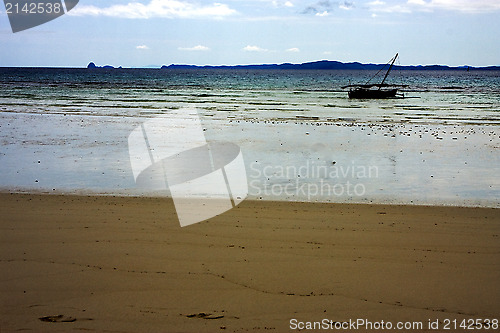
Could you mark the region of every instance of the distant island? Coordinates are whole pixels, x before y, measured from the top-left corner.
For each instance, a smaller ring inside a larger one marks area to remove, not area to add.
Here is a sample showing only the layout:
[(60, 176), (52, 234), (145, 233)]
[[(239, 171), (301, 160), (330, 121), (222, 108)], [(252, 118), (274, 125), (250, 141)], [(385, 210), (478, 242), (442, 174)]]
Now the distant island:
[[(88, 69), (96, 69), (100, 68), (109, 69), (114, 69), (115, 67), (110, 65), (98, 66), (96, 66), (94, 62), (90, 62), (87, 66)], [(117, 68), (122, 68), (121, 66)]]
[[(233, 65), (223, 65), (217, 66), (207, 65), (203, 66), (178, 64), (165, 65), (161, 66), (161, 69), (250, 69), (281, 70), (378, 70), (387, 65), (385, 64), (365, 64), (357, 62), (353, 62), (345, 63), (337, 61), (322, 60), (320, 61), (309, 62), (297, 64), (288, 63), (276, 64)], [(475, 67), (471, 66), (455, 66), (457, 67), (442, 65), (427, 65), (407, 66), (395, 65), (392, 69), (399, 70), (500, 70), (500, 66)], [(116, 67), (108, 65), (99, 67), (92, 62), (88, 64), (87, 68), (92, 69), (112, 69)], [(117, 68), (122, 68), (121, 66)]]
[[(253, 65), (213, 66), (182, 65), (176, 64), (161, 67), (162, 69), (181, 68), (179, 69), (198, 68), (208, 68), (247, 69), (262, 69), (295, 70), (378, 70), (387, 65), (385, 64), (365, 64), (357, 62), (352, 62), (346, 63), (335, 61), (322, 60), (320, 61), (309, 62), (298, 64), (287, 63), (279, 64), (257, 64)], [(462, 66), (454, 67), (442, 65), (426, 65), (408, 66), (394, 65), (393, 69), (398, 70), (500, 70), (500, 66), (477, 67), (469, 66)]]

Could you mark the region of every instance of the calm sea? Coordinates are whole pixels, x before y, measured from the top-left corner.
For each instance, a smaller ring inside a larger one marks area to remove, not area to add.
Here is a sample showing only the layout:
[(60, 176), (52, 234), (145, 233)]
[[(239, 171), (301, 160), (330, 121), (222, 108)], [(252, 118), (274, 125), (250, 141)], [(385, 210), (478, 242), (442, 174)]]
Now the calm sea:
[(409, 84), (404, 90), (407, 99), (383, 101), (351, 101), (341, 87), (350, 83), (363, 83), (373, 76), (373, 71), (305, 71), (206, 69), (178, 70), (140, 69), (89, 70), (85, 69), (12, 69), (0, 68), (0, 111), (50, 114), (57, 113), (132, 117), (164, 113), (173, 108), (193, 106), (221, 118), (227, 117), (265, 119), (286, 119), (298, 116), (312, 116), (331, 121), (381, 122), (419, 122), (441, 124), (458, 123), (500, 125), (500, 71), (396, 71), (391, 73), (388, 83)]
[[(126, 139), (136, 126), (147, 119), (187, 107), (197, 109), (206, 130), (205, 137), (235, 142), (241, 147), (247, 168), (250, 196), (255, 198), (339, 202), (384, 202), (500, 206), (500, 173), (500, 72), (476, 70), (444, 71), (392, 71), (388, 83), (410, 85), (403, 90), (405, 99), (375, 100), (350, 100), (342, 86), (352, 83), (364, 83), (376, 73), (369, 71), (323, 71), (216, 69), (114, 69), (0, 68), (0, 189), (26, 191), (124, 193), (135, 193)], [(347, 184), (358, 185), (358, 193), (349, 192)], [(323, 193), (320, 188), (326, 181), (332, 191)]]

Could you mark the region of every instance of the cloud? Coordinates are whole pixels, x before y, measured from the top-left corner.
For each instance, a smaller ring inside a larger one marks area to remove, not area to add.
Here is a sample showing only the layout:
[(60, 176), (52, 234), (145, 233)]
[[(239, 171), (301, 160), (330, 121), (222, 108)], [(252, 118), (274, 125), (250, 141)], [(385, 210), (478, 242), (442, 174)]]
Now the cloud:
[(472, 1), (468, 0), (433, 0), (428, 2), (422, 1), (410, 0), (409, 3), (413, 3), (414, 5), (421, 6), (433, 9), (438, 9), (451, 10), (463, 12), (474, 13), (496, 11), (500, 10), (500, 2), (497, 0), (476, 0)]
[(210, 49), (210, 48), (205, 46), (199, 45), (192, 47), (179, 47), (178, 50), (185, 51), (209, 51)]
[(370, 6), (374, 6), (385, 5), (386, 3), (384, 1), (377, 0), (373, 1), (366, 4)]
[(319, 13), (319, 12), (315, 14), (315, 16), (324, 17), (329, 15), (329, 12), (325, 10), (326, 11), (324, 11), (321, 13)]
[(137, 48), (135, 49), (145, 50), (149, 49), (149, 47), (145, 45), (139, 45), (135, 47)]
[(383, 1), (375, 0), (367, 4), (372, 11), (379, 12), (386, 12), (390, 13), (394, 12), (409, 13), (417, 11), (424, 11), (431, 12), (436, 10), (455, 11), (465, 13), (486, 13), (500, 11), (500, 1), (496, 0), (473, 0), (475, 1), (467, 0), (408, 0), (402, 4), (388, 4)]
[(370, 7), (371, 10), (375, 12), (396, 13), (411, 13), (412, 11), (410, 7), (406, 5), (395, 5), (375, 4)]
[(284, 51), (289, 52), (293, 52), (295, 53), (300, 52), (300, 49), (295, 47), (287, 49)]
[(119, 4), (101, 8), (91, 5), (82, 5), (75, 7), (72, 11), (68, 12), (69, 15), (80, 16), (104, 16), (135, 19), (146, 19), (154, 17), (175, 18), (203, 18), (208, 17), (219, 18), (229, 16), (237, 13), (236, 10), (232, 9), (225, 4), (219, 3), (214, 3), (210, 5), (202, 5), (194, 3), (176, 0), (151, 0), (147, 3), (136, 1), (130, 2), (126, 4)]
[(305, 8), (302, 12), (304, 14), (313, 14), (317, 15), (319, 13), (323, 13), (328, 12), (328, 10), (332, 9), (332, 3), (328, 0), (323, 0), (313, 4), (312, 4)]
[(249, 52), (266, 52), (269, 50), (253, 45), (248, 45), (244, 47), (243, 50)]
[(411, 5), (411, 4), (420, 5), (426, 5), (426, 2), (423, 0), (408, 0), (407, 3)]
[(282, 7), (290, 7), (288, 8), (294, 7), (294, 5), (291, 1), (273, 0), (272, 3), (273, 6), (277, 8)]
[(354, 3), (352, 2), (346, 1), (341, 2), (338, 6), (341, 9), (345, 10), (349, 10), (353, 8), (354, 8)]
[(341, 2), (326, 0), (322, 0), (308, 6), (302, 11), (302, 14), (313, 14), (317, 16), (327, 16), (333, 9), (338, 8), (342, 9), (347, 10), (354, 8), (354, 3), (350, 1), (339, 1)]

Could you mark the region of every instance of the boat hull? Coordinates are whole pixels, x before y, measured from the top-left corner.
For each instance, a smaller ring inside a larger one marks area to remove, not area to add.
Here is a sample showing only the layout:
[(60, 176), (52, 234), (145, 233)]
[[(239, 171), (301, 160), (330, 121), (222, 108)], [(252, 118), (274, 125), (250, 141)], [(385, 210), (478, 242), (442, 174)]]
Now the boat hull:
[(397, 89), (385, 89), (383, 90), (379, 89), (375, 89), (355, 88), (357, 89), (350, 90), (348, 93), (349, 98), (354, 99), (378, 99), (391, 98), (395, 98), (397, 93)]

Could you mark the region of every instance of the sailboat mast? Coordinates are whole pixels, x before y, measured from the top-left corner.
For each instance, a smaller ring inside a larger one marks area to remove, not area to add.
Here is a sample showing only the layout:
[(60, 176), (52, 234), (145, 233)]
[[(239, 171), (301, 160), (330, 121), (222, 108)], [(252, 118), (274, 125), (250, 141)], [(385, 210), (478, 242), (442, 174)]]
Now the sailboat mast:
[(381, 84), (384, 84), (385, 81), (389, 74), (389, 73), (391, 70), (395, 61), (398, 56), (398, 54), (397, 52), (394, 58), (393, 58), (389, 68), (385, 75), (383, 80), (382, 80)]

